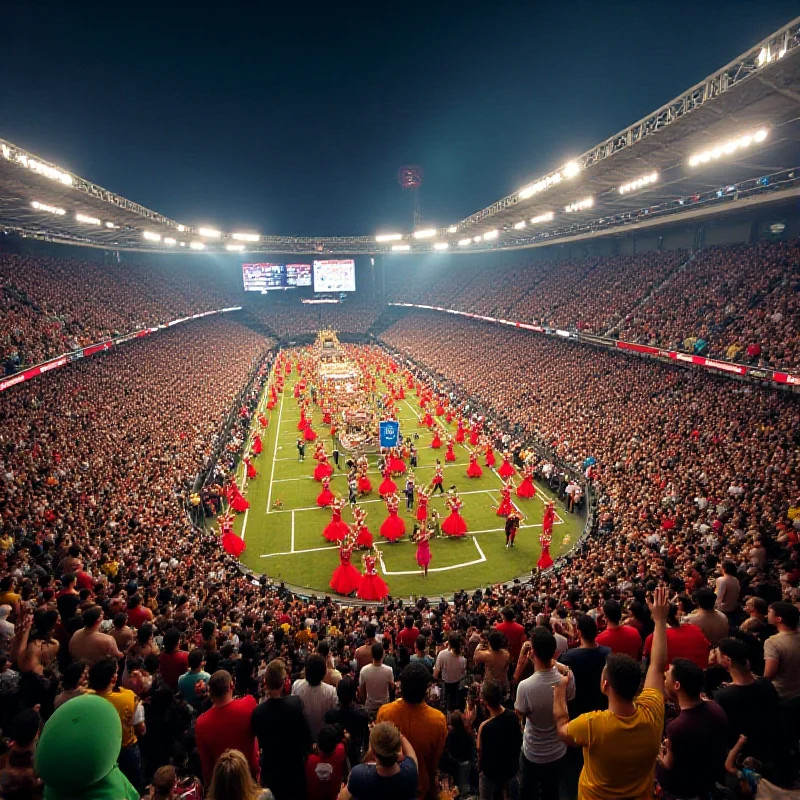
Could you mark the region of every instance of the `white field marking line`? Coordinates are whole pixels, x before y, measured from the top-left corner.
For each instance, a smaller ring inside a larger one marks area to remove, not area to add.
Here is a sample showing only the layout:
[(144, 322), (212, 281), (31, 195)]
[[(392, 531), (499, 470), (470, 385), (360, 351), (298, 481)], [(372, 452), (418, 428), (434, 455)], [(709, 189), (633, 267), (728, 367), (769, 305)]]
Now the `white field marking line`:
[[(427, 572), (441, 572), (473, 566), (487, 561), (487, 558), (473, 535), (472, 539), (478, 551), (480, 558), (471, 561), (447, 566), (429, 568)], [(384, 575), (419, 575), (421, 571), (419, 567), (414, 570), (409, 570), (393, 571), (387, 570), (383, 561), (382, 555), (380, 560), (381, 570)]]
[(278, 445), (285, 395), (285, 390), (281, 395), (281, 396), (274, 449), (272, 465), (271, 470), (269, 491), (268, 494), (268, 502), (266, 511), (267, 515), (271, 510), (271, 502), (275, 468), (275, 460), (277, 456)]
[[(280, 479), (276, 479), (274, 483), (302, 481), (311, 480), (315, 480), (313, 475), (292, 478)], [(347, 477), (347, 473), (340, 469), (334, 472), (332, 479), (338, 476)], [(427, 469), (434, 469), (436, 465), (424, 465), (413, 469), (417, 471)], [(366, 474), (381, 475), (383, 474), (377, 469), (368, 469)], [(444, 468), (462, 466), (458, 464), (449, 464), (444, 466)], [(403, 477), (400, 474), (398, 478)], [(287, 460), (295, 460), (293, 459), (284, 459)], [(486, 491), (494, 491), (492, 490), (483, 490)], [(276, 459), (279, 461), (283, 459)]]
[[(525, 519), (527, 516), (516, 503), (512, 500), (511, 499), (511, 503), (514, 509), (516, 509), (517, 513), (520, 514), (522, 519)], [(500, 490), (491, 490), (495, 492)], [(494, 471), (494, 469), (491, 470)]]
[[(263, 393), (256, 408), (253, 421), (257, 424), (257, 420), (258, 414), (262, 411), (265, 404), (265, 400), (267, 395), (266, 385)], [(245, 512), (240, 539), (244, 542), (249, 512), (249, 506)], [(250, 447), (254, 439), (256, 427), (251, 425), (250, 433), (246, 445), (246, 451), (249, 452)], [(243, 472), (243, 480), (242, 493), (244, 489), (247, 481), (247, 474), (243, 459), (241, 465)]]
[(281, 552), (261, 554), (260, 558), (265, 558), (279, 556), (284, 556), (323, 551), (330, 550), (339, 550), (339, 545), (333, 545), (294, 551)]
[(294, 553), (295, 551), (295, 513), (296, 512), (292, 511), (291, 520), (291, 552)]

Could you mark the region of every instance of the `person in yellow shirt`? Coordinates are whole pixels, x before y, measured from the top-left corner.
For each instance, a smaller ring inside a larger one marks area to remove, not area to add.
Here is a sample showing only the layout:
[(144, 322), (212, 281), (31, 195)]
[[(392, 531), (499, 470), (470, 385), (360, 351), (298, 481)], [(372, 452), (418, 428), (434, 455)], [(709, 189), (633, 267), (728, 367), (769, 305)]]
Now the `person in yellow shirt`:
[(653, 795), (655, 761), (659, 755), (665, 712), (663, 695), (667, 658), (666, 621), (669, 604), (667, 587), (658, 587), (648, 603), (655, 626), (650, 662), (643, 689), (637, 696), (641, 676), (638, 663), (625, 654), (609, 654), (601, 679), (601, 690), (609, 698), (608, 710), (588, 712), (570, 721), (566, 701), (567, 676), (554, 686), (554, 716), (559, 739), (570, 746), (583, 748), (584, 764), (579, 781), (578, 800), (650, 800)]

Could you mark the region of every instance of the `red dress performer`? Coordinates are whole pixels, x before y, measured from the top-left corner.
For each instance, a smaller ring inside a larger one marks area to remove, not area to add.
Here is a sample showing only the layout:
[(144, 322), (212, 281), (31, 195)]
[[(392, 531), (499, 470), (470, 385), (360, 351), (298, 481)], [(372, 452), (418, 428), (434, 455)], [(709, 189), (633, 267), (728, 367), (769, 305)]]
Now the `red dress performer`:
[(220, 516), (218, 520), (221, 536), (221, 543), (224, 550), (228, 553), (238, 558), (245, 549), (246, 545), (242, 538), (233, 531), (233, 515), (228, 513)]
[(326, 477), (322, 479), (322, 489), (317, 498), (316, 504), (322, 508), (331, 506), (336, 496), (330, 491), (330, 478)]
[(481, 433), (481, 423), (477, 421), (471, 426), (470, 435), (470, 446), (475, 447), (479, 444)]
[(267, 418), (262, 411), (257, 416), (258, 423), (262, 430), (266, 428), (268, 424)]
[(254, 480), (257, 476), (257, 472), (248, 455), (243, 460), (246, 466), (246, 472), (248, 480)]
[(542, 570), (550, 567), (554, 563), (549, 551), (552, 538), (552, 531), (555, 515), (552, 501), (547, 505), (543, 519), (543, 530), (540, 536), (540, 543), (542, 550), (540, 557), (537, 563), (537, 567)]
[(435, 412), (436, 416), (443, 416), (445, 413), (444, 407), (442, 402), (440, 398), (437, 404)]
[(457, 430), (455, 438), (455, 441), (459, 443), (464, 443), (465, 437), (464, 422), (462, 418), (459, 418), (457, 426)]
[(315, 460), (320, 461), (326, 457), (325, 447), (322, 441), (318, 441), (315, 447), (315, 450), (313, 456)]
[(358, 493), (361, 495), (365, 495), (371, 493), (372, 489), (372, 485), (367, 475), (367, 470), (368, 466), (366, 460), (363, 461), (359, 458), (358, 469), (358, 476), (357, 483)]
[(383, 498), (393, 495), (397, 492), (397, 486), (391, 478), (388, 470), (385, 470), (383, 474), (383, 480), (379, 486), (379, 495)]
[(328, 541), (333, 542), (341, 542), (349, 532), (349, 527), (346, 523), (342, 521), (342, 511), (346, 503), (341, 497), (336, 497), (330, 506), (332, 509), (332, 517), (331, 521), (324, 529), (322, 533), (323, 537)]
[(417, 504), (416, 519), (421, 522), (427, 521), (428, 515), (428, 508), (429, 494), (424, 485), (416, 484)]
[(515, 472), (513, 465), (511, 463), (511, 455), (507, 450), (503, 454), (503, 462), (498, 472), (499, 476), (505, 480), (513, 476)]
[(483, 472), (478, 462), (476, 454), (474, 452), (470, 452), (469, 460), (470, 462), (466, 473), (468, 478), (482, 478)]
[(463, 537), (467, 532), (467, 525), (460, 513), (463, 503), (458, 496), (456, 492), (451, 490), (447, 498), (446, 502), (450, 512), (449, 516), (442, 522), (441, 527), (442, 533), (451, 537)]
[(406, 465), (402, 459), (398, 455), (396, 450), (393, 449), (389, 451), (387, 458), (388, 471), (392, 474), (402, 474), (406, 472)]
[(232, 476), (231, 481), (227, 488), (227, 496), (229, 504), (232, 510), (237, 513), (242, 513), (248, 509), (250, 505), (241, 493), (235, 480), (235, 477)]
[(454, 451), (454, 442), (452, 438), (449, 438), (447, 444), (447, 450), (445, 456), (445, 462), (456, 462), (456, 457)]
[(353, 509), (355, 536), (356, 534), (355, 546), (370, 549), (373, 547), (373, 536), (366, 525), (365, 519), (368, 513), (356, 505)]
[(308, 426), (310, 422), (306, 417), (305, 408), (301, 408), (301, 414), (300, 419), (297, 424), (297, 431), (304, 431)]
[(490, 441), (486, 443), (485, 450), (485, 466), (490, 468), (494, 468), (496, 464), (496, 459), (493, 446)]
[(400, 501), (397, 494), (392, 494), (385, 498), (386, 505), (389, 516), (382, 524), (380, 528), (380, 535), (391, 542), (397, 541), (405, 535), (406, 531), (406, 527), (405, 520), (398, 516), (398, 512)]
[(363, 600), (372, 601), (379, 601), (386, 597), (389, 592), (389, 588), (377, 573), (377, 563), (380, 557), (380, 552), (375, 548), (372, 554), (368, 554), (363, 557), (364, 574), (361, 577), (357, 591), (357, 597)]
[(324, 481), (325, 478), (330, 478), (333, 473), (333, 469), (327, 459), (327, 455), (323, 453), (321, 460), (315, 468), (313, 475), (314, 479), (319, 482)]
[(303, 438), (307, 441), (315, 441), (318, 435), (313, 429), (309, 423), (303, 433)]
[(431, 444), (431, 448), (436, 449), (440, 449), (442, 446), (442, 442), (439, 429), (437, 428), (434, 432), (433, 438)]
[(432, 558), (429, 543), (431, 535), (424, 525), (418, 533), (416, 539), (417, 544), (416, 555), (416, 560), (418, 565), (422, 570), (424, 576), (427, 576), (430, 562)]
[(501, 490), (501, 502), (496, 513), (499, 516), (507, 517), (514, 512), (515, 509), (511, 500), (511, 493), (513, 488), (513, 483), (510, 481), (506, 481)]
[(536, 489), (533, 480), (534, 470), (531, 464), (526, 464), (523, 469), (523, 479), (516, 490), (516, 496), (525, 499), (530, 499), (536, 497)]
[(351, 594), (358, 589), (362, 578), (361, 574), (351, 563), (351, 559), (353, 548), (353, 540), (349, 534), (341, 541), (339, 552), (340, 564), (334, 571), (331, 578), (330, 585), (331, 589), (338, 594), (346, 596)]
[(435, 423), (432, 415), (430, 411), (426, 411), (421, 421), (421, 425), (425, 427), (432, 428)]

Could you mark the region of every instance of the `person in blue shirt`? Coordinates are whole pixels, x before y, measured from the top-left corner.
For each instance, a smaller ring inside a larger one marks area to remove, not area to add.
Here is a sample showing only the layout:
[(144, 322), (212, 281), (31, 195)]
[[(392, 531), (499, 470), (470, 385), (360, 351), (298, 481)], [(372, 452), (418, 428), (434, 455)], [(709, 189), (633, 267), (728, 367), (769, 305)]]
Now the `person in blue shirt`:
[(197, 648), (189, 652), (188, 657), (188, 664), (189, 670), (178, 678), (178, 690), (182, 692), (187, 702), (194, 703), (197, 698), (196, 689), (196, 685), (200, 680), (207, 684), (210, 678), (209, 674), (203, 670), (205, 654), (202, 648)]

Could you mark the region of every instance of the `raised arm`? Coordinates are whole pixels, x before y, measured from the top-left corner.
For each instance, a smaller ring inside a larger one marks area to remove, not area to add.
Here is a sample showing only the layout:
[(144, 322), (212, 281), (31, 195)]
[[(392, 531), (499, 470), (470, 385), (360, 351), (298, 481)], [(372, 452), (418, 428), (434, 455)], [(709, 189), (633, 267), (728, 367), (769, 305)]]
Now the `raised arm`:
[(657, 587), (654, 592), (652, 598), (647, 600), (655, 627), (653, 634), (650, 660), (643, 688), (650, 689), (655, 689), (663, 692), (665, 680), (665, 670), (667, 663), (666, 621), (669, 604), (667, 587)]

